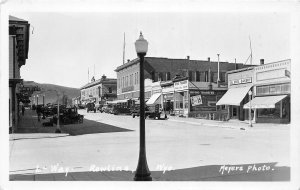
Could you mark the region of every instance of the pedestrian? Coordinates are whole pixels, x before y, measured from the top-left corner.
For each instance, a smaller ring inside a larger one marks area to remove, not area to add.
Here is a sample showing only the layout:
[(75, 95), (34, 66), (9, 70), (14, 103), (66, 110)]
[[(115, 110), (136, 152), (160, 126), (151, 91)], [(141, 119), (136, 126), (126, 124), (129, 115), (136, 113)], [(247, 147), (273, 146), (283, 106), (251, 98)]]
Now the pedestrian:
[(24, 116), (25, 108), (23, 104), (22, 107), (22, 116)]

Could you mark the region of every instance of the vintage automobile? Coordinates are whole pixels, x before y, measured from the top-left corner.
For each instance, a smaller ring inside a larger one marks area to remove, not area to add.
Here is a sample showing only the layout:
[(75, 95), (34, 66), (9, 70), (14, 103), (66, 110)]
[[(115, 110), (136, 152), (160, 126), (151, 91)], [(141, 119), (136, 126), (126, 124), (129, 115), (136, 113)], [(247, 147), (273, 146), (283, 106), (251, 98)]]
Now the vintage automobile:
[(96, 107), (94, 103), (91, 102), (86, 104), (87, 112), (92, 111), (95, 113), (96, 113)]
[(102, 112), (107, 113), (114, 113), (112, 112), (113, 108), (113, 104), (105, 104), (104, 106), (103, 104), (102, 111)]
[[(148, 116), (148, 118), (159, 119), (161, 118), (161, 111), (158, 104), (154, 105), (150, 105), (152, 106), (145, 105), (145, 120)], [(140, 109), (139, 105), (137, 106), (135, 106), (131, 111), (132, 117), (135, 118), (135, 116), (140, 116)]]
[[(83, 123), (83, 120), (84, 116), (79, 114), (76, 107), (71, 107), (73, 108), (63, 108), (59, 115), (60, 115), (60, 123), (64, 125), (68, 124)], [(53, 123), (57, 124), (57, 112), (53, 117)]]
[(126, 114), (130, 115), (131, 113), (131, 112), (130, 108), (128, 108), (118, 104), (114, 105), (113, 104), (112, 113), (115, 115), (122, 114)]

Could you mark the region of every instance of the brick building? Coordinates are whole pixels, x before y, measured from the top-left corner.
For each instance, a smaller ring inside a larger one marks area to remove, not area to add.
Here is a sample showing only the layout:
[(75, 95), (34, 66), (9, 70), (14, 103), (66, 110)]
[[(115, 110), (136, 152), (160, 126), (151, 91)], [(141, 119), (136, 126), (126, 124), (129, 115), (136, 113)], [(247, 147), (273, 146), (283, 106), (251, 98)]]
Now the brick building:
[[(226, 76), (226, 72), (232, 70), (248, 67), (239, 63), (220, 62), (219, 67), (219, 82), (217, 81), (218, 77), (218, 62), (210, 61), (210, 57), (208, 60), (191, 60), (189, 56), (185, 59), (175, 59), (152, 57), (145, 57), (145, 79), (150, 79), (154, 84), (145, 83), (145, 98), (150, 99), (154, 94), (159, 93), (166, 95), (159, 99), (162, 105), (171, 109), (177, 114), (194, 117), (201, 117), (201, 113), (205, 112), (205, 116), (209, 113), (215, 113), (217, 110), (215, 103), (227, 90)], [(135, 100), (139, 98), (139, 59), (134, 59), (116, 68), (117, 76), (117, 90), (118, 100)], [(202, 105), (190, 105), (190, 96), (195, 96), (201, 94), (202, 90), (206, 97), (206, 106)], [(167, 87), (169, 85), (168, 92), (163, 92)], [(160, 97), (155, 95), (158, 99)], [(186, 85), (180, 83), (186, 83)]]
[(96, 80), (92, 78), (91, 82), (87, 84), (80, 88), (81, 93), (80, 98), (81, 104), (85, 104), (89, 102), (101, 103), (105, 103), (107, 101), (112, 101), (116, 100), (117, 96), (117, 80), (113, 78), (107, 78), (104, 74), (100, 79)]

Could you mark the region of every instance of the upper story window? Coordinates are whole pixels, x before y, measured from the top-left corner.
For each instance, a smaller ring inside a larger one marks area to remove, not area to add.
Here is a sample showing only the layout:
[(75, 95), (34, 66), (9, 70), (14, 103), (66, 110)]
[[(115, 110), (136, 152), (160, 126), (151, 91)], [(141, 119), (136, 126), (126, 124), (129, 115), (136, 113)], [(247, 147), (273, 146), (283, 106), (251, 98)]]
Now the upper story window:
[(196, 71), (196, 82), (200, 82), (200, 72), (198, 71)]

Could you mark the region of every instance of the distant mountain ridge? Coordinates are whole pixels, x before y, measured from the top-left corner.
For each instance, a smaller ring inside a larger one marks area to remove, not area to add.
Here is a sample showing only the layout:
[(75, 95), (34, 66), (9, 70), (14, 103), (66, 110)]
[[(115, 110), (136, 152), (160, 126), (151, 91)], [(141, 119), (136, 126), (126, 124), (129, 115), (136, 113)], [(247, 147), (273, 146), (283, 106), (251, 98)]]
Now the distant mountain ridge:
[[(79, 96), (80, 94), (80, 89), (78, 88), (67, 87), (53, 84), (42, 83), (38, 83), (33, 81), (23, 81), (23, 85), (26, 86), (36, 86), (40, 87), (41, 91), (40, 92), (36, 92), (33, 94), (45, 94), (45, 104), (49, 103), (53, 103), (57, 102), (57, 95), (55, 91), (53, 90), (55, 90), (60, 93), (60, 99), (62, 99), (62, 96), (65, 95), (68, 97), (68, 101), (71, 101), (71, 99)], [(40, 105), (42, 102), (42, 98), (38, 100)]]

